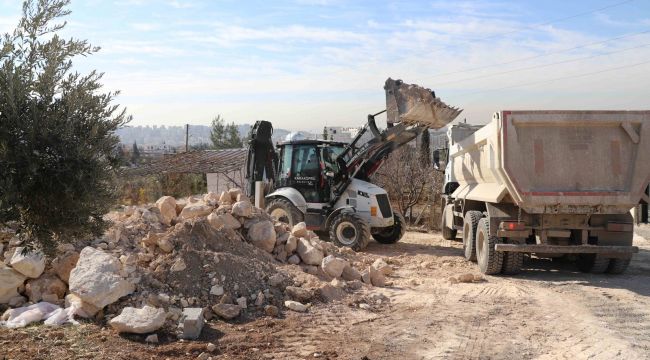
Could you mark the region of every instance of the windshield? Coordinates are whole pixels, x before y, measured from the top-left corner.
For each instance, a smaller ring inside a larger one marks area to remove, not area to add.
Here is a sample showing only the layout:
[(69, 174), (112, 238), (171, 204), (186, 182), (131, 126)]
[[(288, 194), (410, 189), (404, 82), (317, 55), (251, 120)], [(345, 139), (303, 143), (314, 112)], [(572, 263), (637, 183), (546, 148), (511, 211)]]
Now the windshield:
[(338, 172), (339, 170), (338, 164), (336, 162), (336, 158), (346, 149), (341, 146), (322, 146), (321, 149), (321, 158), (325, 167), (325, 171), (329, 171)]

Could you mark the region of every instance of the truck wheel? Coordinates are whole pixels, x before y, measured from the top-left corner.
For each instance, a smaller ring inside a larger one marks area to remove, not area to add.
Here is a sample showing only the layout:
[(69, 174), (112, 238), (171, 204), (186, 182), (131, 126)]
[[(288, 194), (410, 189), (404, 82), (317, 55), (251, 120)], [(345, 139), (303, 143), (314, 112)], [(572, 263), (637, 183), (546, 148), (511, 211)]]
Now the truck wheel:
[(446, 223), (446, 217), (447, 207), (446, 205), (443, 209), (441, 223), (441, 230), (443, 238), (447, 240), (455, 240), (457, 235), (457, 230), (453, 229), (450, 228)]
[(398, 212), (393, 211), (394, 215), (394, 225), (383, 229), (379, 232), (372, 234), (373, 238), (378, 242), (384, 244), (392, 244), (398, 242), (403, 236), (405, 232), (406, 228), (404, 217)]
[(503, 261), (503, 253), (495, 251), (495, 245), (501, 241), (498, 237), (490, 235), (489, 222), (489, 218), (481, 218), (477, 227), (476, 244), (476, 248), (477, 262), (480, 270), (483, 274), (490, 275), (497, 274), (501, 272)]
[(580, 254), (577, 260), (577, 264), (580, 271), (585, 272), (590, 272), (596, 274), (602, 274), (607, 270), (610, 263), (610, 259), (605, 257), (600, 256), (597, 254)]
[(480, 220), (483, 216), (482, 212), (478, 211), (468, 211), (464, 217), (463, 232), (463, 243), (464, 255), (467, 261), (476, 261), (476, 254), (475, 243), (477, 227)]
[(292, 227), (296, 224), (300, 222), (304, 221), (304, 216), (302, 212), (294, 205), (289, 200), (282, 198), (276, 198), (271, 200), (266, 207), (266, 211), (271, 217), (277, 221), (283, 222), (288, 224)]
[(631, 261), (631, 259), (612, 258), (613, 259), (610, 259), (609, 265), (606, 271), (607, 273), (614, 274), (620, 274), (624, 273), (627, 269)]
[(370, 228), (365, 220), (355, 213), (351, 212), (340, 212), (332, 221), (329, 232), (330, 240), (338, 246), (349, 247), (356, 251), (363, 250), (368, 244), (370, 237)]
[(523, 265), (524, 255), (523, 253), (513, 252), (503, 252), (503, 265), (502, 272), (503, 274), (512, 275), (517, 274), (520, 272)]

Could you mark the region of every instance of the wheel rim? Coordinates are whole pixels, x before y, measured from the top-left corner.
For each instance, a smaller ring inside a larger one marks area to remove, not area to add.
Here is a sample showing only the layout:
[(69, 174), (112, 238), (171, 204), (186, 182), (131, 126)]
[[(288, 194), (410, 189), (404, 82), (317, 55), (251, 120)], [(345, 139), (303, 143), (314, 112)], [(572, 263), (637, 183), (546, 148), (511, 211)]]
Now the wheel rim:
[(343, 221), (337, 226), (336, 231), (337, 239), (343, 244), (348, 246), (353, 245), (356, 241), (357, 231), (353, 223), (347, 221)]
[(280, 208), (276, 208), (271, 211), (270, 216), (277, 221), (283, 222), (292, 225), (290, 219), (289, 214), (284, 209)]

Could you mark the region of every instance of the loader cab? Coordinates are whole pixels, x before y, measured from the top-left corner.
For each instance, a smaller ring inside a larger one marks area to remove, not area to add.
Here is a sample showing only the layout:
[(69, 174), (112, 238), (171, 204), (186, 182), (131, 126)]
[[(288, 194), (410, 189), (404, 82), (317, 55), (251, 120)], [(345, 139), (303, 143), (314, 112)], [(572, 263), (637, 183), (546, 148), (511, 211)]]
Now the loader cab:
[(345, 149), (346, 143), (318, 140), (296, 140), (277, 144), (279, 154), (277, 187), (293, 187), (300, 192), (308, 203), (324, 203), (330, 201), (331, 192), (329, 182), (329, 177), (338, 172), (338, 165), (335, 160), (338, 155)]

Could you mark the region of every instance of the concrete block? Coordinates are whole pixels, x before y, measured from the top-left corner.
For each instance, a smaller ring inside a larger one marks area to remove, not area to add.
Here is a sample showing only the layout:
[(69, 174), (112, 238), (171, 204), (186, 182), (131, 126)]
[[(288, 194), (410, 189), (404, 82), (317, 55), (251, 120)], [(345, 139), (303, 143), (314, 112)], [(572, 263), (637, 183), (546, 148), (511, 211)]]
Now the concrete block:
[(180, 333), (179, 337), (183, 339), (192, 340), (198, 339), (201, 333), (203, 326), (205, 322), (202, 308), (184, 308), (179, 323), (179, 329)]

